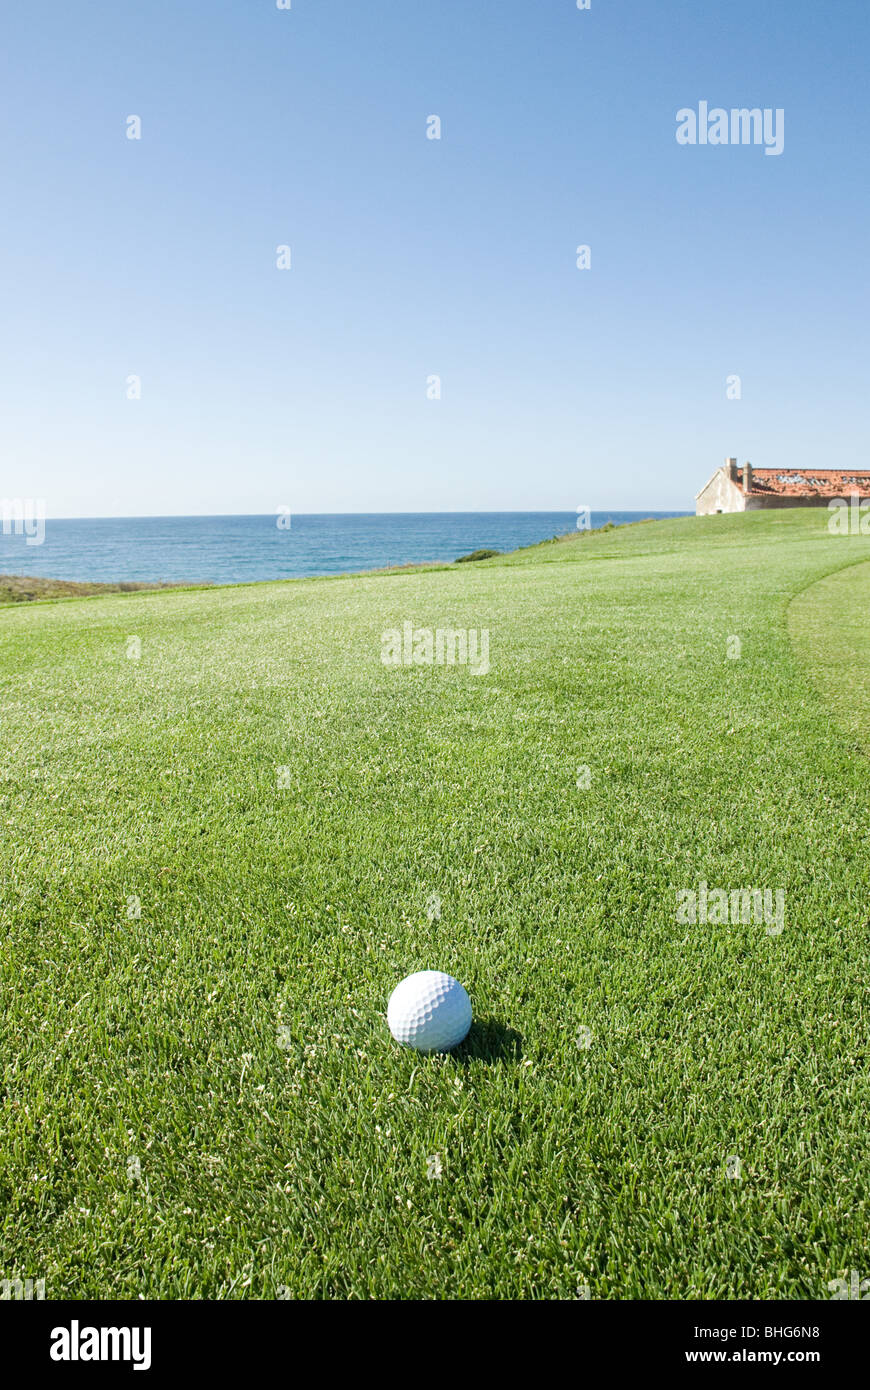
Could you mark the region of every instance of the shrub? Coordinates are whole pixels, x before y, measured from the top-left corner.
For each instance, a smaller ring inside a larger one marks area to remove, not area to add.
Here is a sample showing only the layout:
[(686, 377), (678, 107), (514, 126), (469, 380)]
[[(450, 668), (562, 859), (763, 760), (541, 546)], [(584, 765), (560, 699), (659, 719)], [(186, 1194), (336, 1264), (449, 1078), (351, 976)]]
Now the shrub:
[(477, 561), (500, 555), (502, 552), (491, 549), (478, 549), (464, 556), (458, 558), (456, 563)]

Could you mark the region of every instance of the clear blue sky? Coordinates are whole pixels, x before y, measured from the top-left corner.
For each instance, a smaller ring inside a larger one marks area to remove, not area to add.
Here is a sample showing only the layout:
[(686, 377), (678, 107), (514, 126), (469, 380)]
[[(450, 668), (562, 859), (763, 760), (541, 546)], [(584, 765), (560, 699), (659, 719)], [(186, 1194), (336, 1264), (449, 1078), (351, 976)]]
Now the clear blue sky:
[[(576, 508), (692, 508), (694, 494), (727, 453), (761, 466), (868, 466), (868, 77), (870, 6), (866, 0), (596, 0), (583, 12), (573, 0), (296, 0), (283, 12), (270, 0), (43, 0), (6, 8), (0, 76), (2, 339), (0, 346), (0, 496), (45, 498), (49, 517), (246, 512)], [(785, 152), (769, 158), (760, 147), (680, 147), (675, 112), (700, 103), (785, 109)], [(743, 399), (726, 400), (726, 376), (741, 375)], [(277, 245), (292, 246), (292, 270), (275, 268)], [(591, 270), (575, 268), (575, 247), (592, 246)], [(126, 139), (126, 117), (142, 117), (142, 140)], [(426, 399), (428, 375), (441, 375), (442, 400)], [(430, 114), (443, 121), (441, 142), (425, 139)], [(141, 376), (142, 400), (125, 399), (129, 375)]]

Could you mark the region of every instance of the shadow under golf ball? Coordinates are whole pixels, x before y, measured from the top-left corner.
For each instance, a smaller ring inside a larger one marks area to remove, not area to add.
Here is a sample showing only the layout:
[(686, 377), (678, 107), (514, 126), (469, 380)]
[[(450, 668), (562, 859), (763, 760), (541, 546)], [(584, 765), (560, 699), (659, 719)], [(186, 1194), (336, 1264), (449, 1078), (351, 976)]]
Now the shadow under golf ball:
[(494, 1018), (473, 1021), (467, 1037), (449, 1054), (459, 1062), (480, 1061), (491, 1063), (518, 1063), (522, 1057), (522, 1036), (516, 1031)]

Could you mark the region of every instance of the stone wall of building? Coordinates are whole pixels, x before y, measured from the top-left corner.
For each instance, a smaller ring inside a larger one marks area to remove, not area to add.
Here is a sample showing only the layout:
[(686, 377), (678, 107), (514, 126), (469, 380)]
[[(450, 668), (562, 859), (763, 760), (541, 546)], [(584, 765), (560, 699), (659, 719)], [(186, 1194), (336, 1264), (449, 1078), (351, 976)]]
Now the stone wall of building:
[(727, 469), (723, 467), (716, 472), (696, 499), (696, 515), (707, 515), (722, 512), (743, 511), (746, 500), (740, 486), (730, 477)]

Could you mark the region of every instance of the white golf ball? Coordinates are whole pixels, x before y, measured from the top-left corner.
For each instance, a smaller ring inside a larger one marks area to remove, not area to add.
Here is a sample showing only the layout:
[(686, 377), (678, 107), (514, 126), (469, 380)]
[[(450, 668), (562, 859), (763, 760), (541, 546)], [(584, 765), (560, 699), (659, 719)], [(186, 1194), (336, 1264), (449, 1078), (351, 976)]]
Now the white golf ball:
[(393, 990), (388, 1003), (387, 1017), (391, 1035), (400, 1043), (423, 1052), (446, 1052), (456, 1047), (467, 1036), (472, 1020), (471, 1004), (466, 989), (455, 979), (442, 971), (426, 970), (409, 975)]

